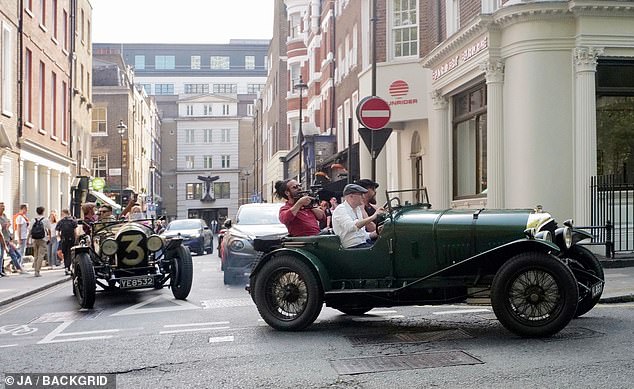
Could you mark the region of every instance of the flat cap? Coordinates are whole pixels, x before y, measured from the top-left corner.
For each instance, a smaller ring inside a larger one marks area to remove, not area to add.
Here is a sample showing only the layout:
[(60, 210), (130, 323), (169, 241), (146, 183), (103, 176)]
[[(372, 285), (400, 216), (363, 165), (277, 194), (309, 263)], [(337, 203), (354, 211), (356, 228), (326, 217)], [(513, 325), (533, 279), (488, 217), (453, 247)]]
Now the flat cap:
[(366, 189), (359, 185), (355, 184), (348, 184), (344, 187), (343, 191), (343, 195), (346, 196), (346, 195), (360, 193), (358, 194), (368, 193), (367, 189)]
[(360, 186), (361, 186), (367, 189), (371, 188), (375, 189), (379, 187), (379, 184), (376, 182), (370, 179), (361, 179), (355, 182), (355, 183)]

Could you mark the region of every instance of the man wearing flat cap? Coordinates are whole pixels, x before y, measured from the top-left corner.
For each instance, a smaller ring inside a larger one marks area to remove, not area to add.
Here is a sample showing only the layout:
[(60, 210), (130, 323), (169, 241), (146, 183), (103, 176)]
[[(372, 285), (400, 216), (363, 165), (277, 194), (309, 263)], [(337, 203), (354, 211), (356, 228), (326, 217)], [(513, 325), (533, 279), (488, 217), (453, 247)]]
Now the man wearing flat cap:
[(372, 240), (378, 237), (378, 231), (367, 232), (366, 227), (374, 222), (378, 215), (383, 213), (383, 209), (379, 208), (372, 216), (366, 216), (362, 210), (364, 203), (363, 195), (369, 191), (362, 186), (355, 184), (349, 184), (344, 187), (343, 194), (344, 202), (333, 211), (332, 220), (333, 229), (336, 235), (340, 237), (343, 248), (359, 248), (370, 247), (372, 244)]

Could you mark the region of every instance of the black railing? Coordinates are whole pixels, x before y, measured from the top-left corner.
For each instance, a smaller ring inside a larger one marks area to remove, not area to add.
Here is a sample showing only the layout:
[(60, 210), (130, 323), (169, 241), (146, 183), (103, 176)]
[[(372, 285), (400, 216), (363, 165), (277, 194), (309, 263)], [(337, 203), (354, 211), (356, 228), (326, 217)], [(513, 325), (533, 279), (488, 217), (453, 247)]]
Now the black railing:
[(581, 229), (586, 231), (592, 234), (593, 238), (589, 241), (584, 241), (580, 244), (587, 245), (605, 245), (605, 256), (608, 258), (614, 258), (613, 224), (608, 220), (607, 220), (605, 225), (601, 226), (575, 226), (575, 228)]
[(586, 228), (597, 238), (593, 240), (594, 244), (606, 244), (606, 250), (611, 244), (611, 253), (618, 252), (630, 252), (634, 250), (634, 184), (623, 175), (605, 175), (601, 176), (591, 177), (591, 226)]

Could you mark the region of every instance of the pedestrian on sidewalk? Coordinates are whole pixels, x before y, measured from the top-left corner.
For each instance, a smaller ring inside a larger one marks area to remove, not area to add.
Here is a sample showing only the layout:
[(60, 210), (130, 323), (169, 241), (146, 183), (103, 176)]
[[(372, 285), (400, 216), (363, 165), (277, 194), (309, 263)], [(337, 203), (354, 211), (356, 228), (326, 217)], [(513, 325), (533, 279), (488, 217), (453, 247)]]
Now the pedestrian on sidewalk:
[(30, 228), (27, 238), (32, 238), (34, 261), (34, 276), (39, 277), (41, 276), (40, 272), (45, 255), (46, 256), (48, 248), (48, 243), (50, 242), (51, 232), (50, 223), (44, 214), (45, 210), (44, 206), (37, 206), (36, 211), (37, 215), (34, 219), (31, 229)]
[(48, 219), (50, 224), (50, 241), (48, 247), (48, 252), (47, 256), (48, 260), (48, 264), (51, 270), (59, 265), (58, 256), (57, 258), (58, 240), (56, 230), (57, 218), (57, 214), (56, 210), (52, 210), (50, 214)]
[(59, 235), (59, 246), (62, 252), (66, 276), (70, 274), (71, 256), (71, 249), (75, 243), (75, 231), (78, 225), (74, 218), (70, 214), (69, 209), (62, 209), (61, 214), (61, 219), (56, 226), (56, 230)]
[[(9, 226), (10, 222), (9, 218), (5, 215), (5, 206), (4, 202), (0, 202), (0, 276), (6, 276), (4, 264), (4, 255), (9, 252), (8, 244), (10, 240)], [(7, 264), (7, 269), (9, 266)]]
[(29, 229), (29, 220), (27, 216), (28, 208), (28, 204), (21, 204), (19, 212), (13, 216), (13, 222), (14, 238), (21, 258), (24, 257), (27, 244), (27, 237)]

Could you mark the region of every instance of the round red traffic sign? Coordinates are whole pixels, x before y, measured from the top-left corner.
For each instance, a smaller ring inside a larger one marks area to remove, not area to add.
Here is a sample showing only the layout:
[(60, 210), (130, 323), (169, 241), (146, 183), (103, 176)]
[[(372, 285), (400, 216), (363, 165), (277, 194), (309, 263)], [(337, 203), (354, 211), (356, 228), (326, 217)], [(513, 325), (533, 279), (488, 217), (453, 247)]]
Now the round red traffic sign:
[(373, 130), (378, 130), (384, 128), (390, 120), (391, 116), (391, 111), (388, 103), (382, 98), (375, 96), (368, 96), (359, 102), (356, 112), (358, 119), (364, 127)]

